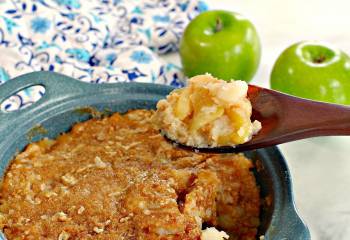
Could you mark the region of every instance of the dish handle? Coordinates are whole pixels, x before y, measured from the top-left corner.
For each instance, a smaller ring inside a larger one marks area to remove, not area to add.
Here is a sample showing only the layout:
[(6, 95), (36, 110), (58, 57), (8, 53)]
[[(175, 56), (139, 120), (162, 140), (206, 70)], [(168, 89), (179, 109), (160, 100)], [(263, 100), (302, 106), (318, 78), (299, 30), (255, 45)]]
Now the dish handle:
[(25, 74), (8, 81), (0, 86), (0, 105), (11, 96), (26, 88), (39, 85), (45, 87), (45, 93), (38, 101), (25, 108), (9, 112), (7, 112), (0, 110), (0, 136), (7, 136), (3, 134), (8, 134), (11, 129), (16, 126), (15, 122), (24, 121), (30, 115), (36, 114), (46, 108), (44, 107), (55, 102), (59, 99), (67, 98), (70, 96), (75, 95), (89, 91), (89, 84), (79, 81), (61, 74), (51, 72), (42, 71), (36, 72)]

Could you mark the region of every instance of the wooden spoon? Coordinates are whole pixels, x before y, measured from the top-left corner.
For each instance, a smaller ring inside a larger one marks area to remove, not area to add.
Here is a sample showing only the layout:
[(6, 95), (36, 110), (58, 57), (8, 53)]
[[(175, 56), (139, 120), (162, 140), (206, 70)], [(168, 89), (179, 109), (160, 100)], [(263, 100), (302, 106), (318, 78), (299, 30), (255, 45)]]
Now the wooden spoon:
[(249, 142), (233, 147), (228, 146), (211, 148), (196, 148), (179, 144), (179, 146), (185, 148), (202, 152), (221, 153), (239, 152), (261, 148), (306, 138), (322, 136), (350, 135), (350, 106), (341, 105), (318, 102), (295, 97), (272, 90), (259, 87), (253, 85), (249, 85), (248, 96), (252, 104), (253, 109), (252, 120), (257, 120), (261, 122), (263, 128)]

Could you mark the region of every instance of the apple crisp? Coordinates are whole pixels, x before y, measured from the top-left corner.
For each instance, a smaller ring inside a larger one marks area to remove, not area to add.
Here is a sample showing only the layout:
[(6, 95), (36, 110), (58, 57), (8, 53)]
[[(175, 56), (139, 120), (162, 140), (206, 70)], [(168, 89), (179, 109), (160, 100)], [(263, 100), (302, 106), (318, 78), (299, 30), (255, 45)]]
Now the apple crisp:
[(1, 186), (0, 225), (7, 239), (55, 239), (59, 240), (88, 239), (149, 240), (192, 240), (209, 239), (214, 240), (231, 239), (254, 240), (259, 222), (259, 193), (254, 176), (250, 170), (254, 167), (252, 162), (241, 154), (233, 155), (219, 155), (195, 153), (176, 148), (161, 136), (151, 121), (155, 112), (148, 110), (135, 110), (123, 115), (117, 113), (102, 119), (94, 119), (74, 125), (71, 132), (61, 135), (55, 140), (46, 139), (29, 145), (24, 151), (16, 156), (6, 173)]
[(200, 147), (233, 146), (244, 143), (250, 140), (252, 136), (258, 132), (261, 128), (260, 122), (256, 121), (251, 122), (252, 108), (251, 104), (247, 96), (248, 86), (246, 82), (242, 81), (234, 81), (228, 82), (217, 79), (208, 74), (196, 76), (190, 79), (187, 87), (175, 90), (168, 95), (166, 99), (159, 101), (157, 105), (157, 111), (155, 117), (155, 122), (167, 137), (184, 145)]

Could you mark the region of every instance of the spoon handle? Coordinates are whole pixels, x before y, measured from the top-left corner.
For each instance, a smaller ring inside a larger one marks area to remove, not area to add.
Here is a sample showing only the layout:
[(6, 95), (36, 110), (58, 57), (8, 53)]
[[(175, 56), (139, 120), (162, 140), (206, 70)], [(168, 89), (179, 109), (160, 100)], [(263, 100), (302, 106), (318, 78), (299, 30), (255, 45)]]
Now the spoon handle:
[(201, 152), (218, 153), (228, 153), (239, 152), (262, 148), (302, 139), (313, 137), (324, 136), (350, 135), (350, 106), (340, 105), (320, 102), (299, 98), (276, 91), (259, 87), (253, 85), (249, 85), (248, 96), (252, 105), (252, 119), (257, 120), (261, 122), (262, 128), (251, 140), (243, 144), (237, 145), (236, 147), (226, 146), (211, 148), (196, 148), (185, 146), (180, 144), (181, 147), (192, 150), (197, 150)]
[(254, 107), (253, 118), (262, 121), (263, 128), (262, 132), (253, 138), (253, 142), (263, 144), (262, 141), (266, 142), (264, 145), (268, 146), (311, 137), (338, 135), (350, 135), (350, 107), (348, 106), (313, 101), (295, 97), (267, 89), (250, 87), (249, 96)]
[(290, 109), (284, 118), (285, 122), (289, 127), (285, 129), (290, 133), (301, 138), (321, 136), (338, 135), (350, 135), (350, 108), (345, 106), (308, 101), (304, 100), (302, 101), (294, 101), (289, 103), (287, 107)]

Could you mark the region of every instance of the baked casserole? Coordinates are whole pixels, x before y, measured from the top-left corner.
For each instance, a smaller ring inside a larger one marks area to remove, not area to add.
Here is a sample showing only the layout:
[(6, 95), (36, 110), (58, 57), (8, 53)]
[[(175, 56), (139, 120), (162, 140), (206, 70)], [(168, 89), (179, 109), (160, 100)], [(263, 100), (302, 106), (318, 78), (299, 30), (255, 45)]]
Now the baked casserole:
[(154, 111), (148, 110), (134, 110), (122, 115), (118, 113), (102, 119), (92, 119), (75, 125), (69, 133), (63, 134), (54, 140), (45, 139), (39, 142), (30, 144), (23, 152), (17, 155), (5, 174), (1, 187), (0, 222), (2, 231), (8, 239), (51, 239), (66, 240), (70, 239), (173, 240), (228, 239), (240, 239), (244, 240), (255, 239), (259, 222), (259, 191), (252, 171), (253, 163), (241, 154), (219, 155), (190, 152), (175, 147), (164, 139), (153, 123)]

